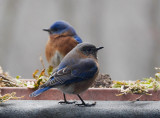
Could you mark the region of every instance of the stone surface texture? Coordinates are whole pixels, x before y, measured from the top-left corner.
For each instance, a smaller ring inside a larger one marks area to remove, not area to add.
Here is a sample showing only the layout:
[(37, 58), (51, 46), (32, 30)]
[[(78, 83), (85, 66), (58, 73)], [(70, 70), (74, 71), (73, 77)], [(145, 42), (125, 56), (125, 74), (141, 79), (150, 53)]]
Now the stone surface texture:
[[(52, 100), (11, 100), (4, 103), (0, 104), (0, 118), (39, 118), (37, 117), (46, 118), (101, 118), (144, 118), (142, 117), (149, 118), (159, 118), (160, 114), (160, 102), (154, 101), (135, 101), (137, 102), (131, 101), (97, 101), (97, 102), (96, 106), (92, 107), (80, 107), (76, 106), (73, 104), (68, 105), (64, 105), (58, 104), (58, 101)], [(94, 101), (90, 101), (88, 102), (92, 102)]]

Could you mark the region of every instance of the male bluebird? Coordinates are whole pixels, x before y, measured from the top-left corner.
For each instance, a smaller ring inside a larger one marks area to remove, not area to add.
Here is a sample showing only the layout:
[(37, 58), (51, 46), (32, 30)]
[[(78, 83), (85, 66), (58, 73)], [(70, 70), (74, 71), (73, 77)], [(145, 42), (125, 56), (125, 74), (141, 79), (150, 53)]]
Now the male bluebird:
[(43, 29), (43, 30), (48, 32), (49, 34), (49, 39), (46, 45), (46, 47), (45, 52), (48, 63), (55, 68), (56, 67), (57, 67), (66, 54), (72, 50), (77, 44), (82, 43), (82, 41), (81, 39), (76, 33), (72, 26), (67, 23), (63, 21), (59, 21), (55, 22), (49, 29)]
[(94, 103), (90, 104), (86, 104), (80, 96), (79, 94), (83, 92), (89, 88), (92, 84), (97, 76), (99, 72), (99, 67), (97, 58), (97, 54), (98, 50), (102, 49), (103, 47), (96, 48), (94, 45), (87, 43), (80, 43), (67, 54), (63, 59), (59, 65), (56, 71), (53, 72), (49, 79), (46, 83), (39, 87), (40, 88), (31, 94), (30, 93), (30, 97), (34, 97), (51, 88), (56, 88), (60, 89), (63, 93), (64, 97), (64, 101), (58, 103), (63, 103), (70, 104), (74, 102), (68, 102), (66, 99), (65, 94), (76, 94), (82, 102), (82, 104), (77, 104), (75, 105), (82, 106), (92, 106), (96, 104)]

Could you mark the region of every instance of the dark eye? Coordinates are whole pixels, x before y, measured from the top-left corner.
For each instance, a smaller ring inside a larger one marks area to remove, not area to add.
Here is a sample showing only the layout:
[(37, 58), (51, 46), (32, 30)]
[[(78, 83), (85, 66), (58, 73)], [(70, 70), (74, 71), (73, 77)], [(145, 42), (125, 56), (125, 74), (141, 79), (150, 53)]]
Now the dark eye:
[(87, 51), (90, 52), (91, 52), (91, 48), (88, 48)]
[(54, 28), (54, 31), (58, 31), (58, 28)]

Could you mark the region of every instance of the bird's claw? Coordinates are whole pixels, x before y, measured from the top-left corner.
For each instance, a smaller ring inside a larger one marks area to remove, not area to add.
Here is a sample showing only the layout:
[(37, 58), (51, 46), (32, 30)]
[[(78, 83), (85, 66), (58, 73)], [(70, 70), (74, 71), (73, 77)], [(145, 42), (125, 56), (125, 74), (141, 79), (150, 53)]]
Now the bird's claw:
[(75, 101), (70, 102), (68, 101), (61, 101), (57, 103), (62, 104), (75, 104), (77, 102)]
[(87, 107), (91, 107), (96, 105), (96, 102), (90, 104), (88, 103), (75, 104), (76, 106)]

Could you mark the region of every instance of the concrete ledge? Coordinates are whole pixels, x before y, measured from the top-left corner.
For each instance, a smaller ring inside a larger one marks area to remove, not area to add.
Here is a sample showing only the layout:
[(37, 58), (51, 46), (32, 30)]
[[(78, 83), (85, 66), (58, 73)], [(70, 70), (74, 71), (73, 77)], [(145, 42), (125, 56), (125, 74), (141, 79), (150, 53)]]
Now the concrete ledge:
[[(89, 88), (88, 90), (80, 94), (81, 97), (85, 100), (92, 100), (99, 101), (97, 100), (110, 101), (134, 101), (142, 95), (136, 94), (129, 94), (118, 96), (115, 95), (120, 93), (120, 88)], [(36, 97), (29, 97), (30, 94), (36, 90), (34, 89), (29, 89), (26, 87), (0, 87), (1, 95), (3, 95), (9, 93), (16, 92), (16, 96), (25, 96), (20, 100), (58, 100), (63, 99), (63, 95), (61, 91), (55, 88), (50, 89), (45, 92), (42, 94)], [(153, 89), (149, 89), (149, 93), (153, 95), (145, 95), (145, 94), (138, 100), (143, 101), (160, 101), (160, 90), (154, 91)], [(79, 100), (79, 98), (75, 95), (70, 95), (66, 94), (67, 100)]]
[(58, 104), (58, 101), (50, 100), (12, 100), (4, 103), (0, 104), (0, 118), (52, 118), (50, 117), (59, 118), (108, 118), (144, 118), (142, 117), (149, 118), (159, 118), (160, 116), (160, 102), (156, 101), (138, 101), (134, 102), (130, 101), (97, 101), (97, 105), (94, 107), (79, 107), (72, 104), (73, 105), (62, 105)]

